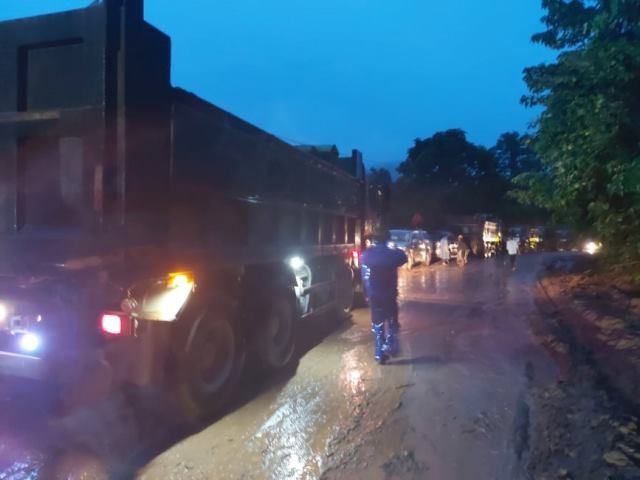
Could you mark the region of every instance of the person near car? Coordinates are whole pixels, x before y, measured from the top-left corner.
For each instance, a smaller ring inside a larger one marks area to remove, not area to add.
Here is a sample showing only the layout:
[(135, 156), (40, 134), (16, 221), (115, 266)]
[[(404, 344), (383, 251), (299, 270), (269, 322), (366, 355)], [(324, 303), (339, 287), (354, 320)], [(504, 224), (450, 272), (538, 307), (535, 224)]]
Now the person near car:
[(506, 247), (509, 258), (512, 270), (515, 270), (516, 266), (516, 260), (517, 256), (520, 252), (520, 243), (518, 237), (511, 237), (507, 240)]
[(459, 235), (457, 241), (457, 246), (458, 264), (462, 266), (466, 265), (468, 261), (468, 257), (470, 249), (468, 245), (465, 240), (463, 235)]
[(397, 299), (398, 295), (398, 268), (408, 262), (406, 254), (398, 249), (392, 249), (387, 246), (388, 235), (386, 232), (376, 237), (376, 244), (364, 252), (361, 258), (363, 283), (368, 296), (371, 312), (372, 329), (374, 334), (375, 348), (374, 358), (378, 363), (383, 364), (391, 357), (396, 356), (399, 352), (399, 347), (397, 337), (399, 325), (397, 321), (398, 311)]
[(440, 244), (439, 248), (440, 252), (439, 254), (443, 264), (447, 265), (448, 264), (450, 259), (450, 255), (448, 239), (446, 235), (444, 235), (440, 240)]

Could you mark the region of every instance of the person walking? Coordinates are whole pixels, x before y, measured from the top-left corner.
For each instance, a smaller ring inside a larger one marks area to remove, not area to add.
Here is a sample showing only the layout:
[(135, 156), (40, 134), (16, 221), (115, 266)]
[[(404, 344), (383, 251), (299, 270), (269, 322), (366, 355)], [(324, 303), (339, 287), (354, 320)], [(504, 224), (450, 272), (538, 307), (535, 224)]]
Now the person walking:
[(465, 266), (468, 261), (468, 257), (470, 249), (463, 236), (464, 235), (459, 235), (457, 241), (457, 258), (458, 262), (457, 262), (459, 266)]
[(399, 346), (397, 340), (397, 335), (399, 327), (397, 298), (398, 294), (398, 278), (397, 269), (408, 261), (407, 257), (403, 251), (387, 247), (388, 232), (378, 236), (376, 245), (366, 250), (361, 257), (361, 269), (364, 286), (368, 296), (371, 312), (372, 329), (374, 334), (375, 348), (374, 358), (379, 364), (383, 364), (391, 357), (396, 356), (399, 352)]
[(512, 270), (516, 270), (516, 260), (517, 256), (520, 252), (520, 243), (518, 237), (510, 237), (507, 241), (506, 246), (507, 252), (509, 256), (510, 264)]
[(444, 265), (448, 265), (450, 259), (450, 255), (448, 239), (446, 235), (445, 235), (440, 239), (439, 246), (439, 255)]

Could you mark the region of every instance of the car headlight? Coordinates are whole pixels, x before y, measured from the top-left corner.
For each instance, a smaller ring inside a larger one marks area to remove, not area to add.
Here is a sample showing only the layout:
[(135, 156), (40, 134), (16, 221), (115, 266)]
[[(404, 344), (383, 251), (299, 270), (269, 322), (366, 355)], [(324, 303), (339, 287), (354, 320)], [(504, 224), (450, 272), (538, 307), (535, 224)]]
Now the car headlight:
[(601, 250), (602, 246), (603, 245), (599, 242), (592, 241), (588, 241), (584, 244), (583, 251), (591, 255), (593, 255), (597, 253)]

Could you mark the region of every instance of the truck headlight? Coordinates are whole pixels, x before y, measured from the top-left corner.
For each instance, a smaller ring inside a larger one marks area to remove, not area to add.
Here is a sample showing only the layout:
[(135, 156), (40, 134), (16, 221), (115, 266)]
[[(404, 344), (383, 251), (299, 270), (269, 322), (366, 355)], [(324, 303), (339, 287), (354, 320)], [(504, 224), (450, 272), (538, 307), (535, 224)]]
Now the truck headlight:
[(192, 274), (180, 272), (181, 273), (170, 273), (166, 278), (155, 279), (135, 285), (129, 291), (129, 297), (122, 302), (121, 306), (126, 313), (135, 318), (146, 320), (169, 321), (174, 321), (195, 289), (195, 280)]
[(0, 322), (4, 321), (8, 318), (9, 314), (9, 309), (7, 305), (3, 303), (0, 303)]
[(41, 344), (41, 340), (39, 336), (35, 334), (31, 333), (24, 333), (20, 338), (18, 342), (20, 349), (26, 353), (31, 353), (35, 352), (39, 348)]

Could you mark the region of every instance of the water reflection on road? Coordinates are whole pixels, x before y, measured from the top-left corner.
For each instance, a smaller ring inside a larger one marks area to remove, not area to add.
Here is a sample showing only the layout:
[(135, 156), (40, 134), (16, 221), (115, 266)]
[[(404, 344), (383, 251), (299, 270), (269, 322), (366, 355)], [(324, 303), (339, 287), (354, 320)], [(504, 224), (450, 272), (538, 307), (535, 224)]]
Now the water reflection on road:
[[(373, 428), (383, 420), (384, 414), (377, 408), (369, 408), (375, 400), (381, 400), (380, 408), (384, 410), (391, 400), (385, 402), (385, 397), (393, 397), (397, 403), (398, 393), (387, 385), (378, 366), (371, 361), (372, 351), (368, 316), (364, 310), (354, 314), (354, 324), (348, 329), (330, 336), (301, 359), (295, 375), (283, 384), (261, 394), (246, 405), (236, 410), (205, 430), (185, 440), (157, 458), (140, 473), (140, 478), (151, 479), (176, 471), (175, 464), (193, 465), (190, 478), (225, 478), (313, 479), (332, 464), (335, 450), (349, 451), (361, 440), (357, 432)], [(242, 429), (242, 444), (226, 442), (222, 439), (238, 434)]]
[[(424, 478), (426, 464), (435, 478), (447, 478), (451, 472), (495, 472), (495, 459), (504, 453), (505, 426), (513, 418), (514, 399), (523, 388), (523, 363), (533, 349), (527, 335), (526, 316), (532, 313), (531, 287), (539, 261), (530, 258), (514, 273), (495, 260), (473, 262), (467, 267), (434, 265), (402, 272), (399, 281), (402, 326), (400, 340), (405, 355), (383, 368), (372, 361), (372, 339), (368, 310), (356, 310), (351, 321), (336, 327), (327, 335), (320, 318), (301, 330), (320, 332), (292, 371), (269, 379), (248, 377), (237, 403), (217, 421), (186, 437), (173, 426), (154, 398), (142, 399), (134, 409), (129, 397), (121, 396), (107, 406), (77, 413), (64, 420), (48, 418), (41, 410), (39, 416), (15, 398), (4, 398), (0, 427), (0, 479), (43, 479), (45, 470), (58, 463), (81, 465), (88, 473), (97, 459), (126, 478), (133, 475), (141, 479), (315, 479), (324, 473), (325, 478), (385, 478), (384, 460), (408, 449), (418, 430), (421, 436), (414, 447), (417, 456), (400, 454), (402, 478)], [(460, 448), (465, 448), (467, 460), (460, 460)], [(483, 458), (485, 468), (473, 464)]]

